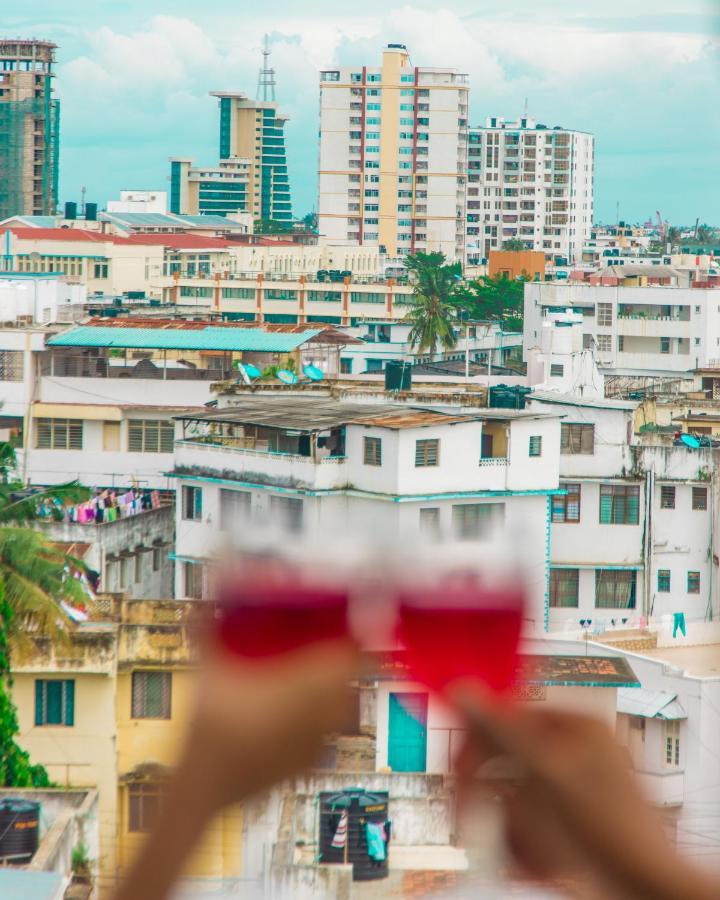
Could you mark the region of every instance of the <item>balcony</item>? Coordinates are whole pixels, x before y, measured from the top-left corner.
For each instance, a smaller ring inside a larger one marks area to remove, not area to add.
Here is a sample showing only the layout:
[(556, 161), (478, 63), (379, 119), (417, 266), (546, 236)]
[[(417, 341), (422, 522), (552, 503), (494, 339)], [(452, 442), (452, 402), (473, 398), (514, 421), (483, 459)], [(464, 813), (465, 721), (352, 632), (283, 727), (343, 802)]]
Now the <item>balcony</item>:
[(660, 806), (681, 806), (684, 799), (684, 771), (675, 769), (668, 769), (663, 771), (651, 772), (638, 771), (637, 774), (651, 802)]
[(226, 439), (209, 437), (175, 441), (175, 470), (182, 472), (195, 471), (199, 473), (210, 472), (243, 481), (243, 475), (251, 482), (291, 486), (299, 486), (322, 490), (342, 488), (348, 481), (345, 456), (330, 456), (314, 459), (310, 456), (258, 448), (258, 441), (254, 448), (241, 446), (242, 440), (232, 442)]

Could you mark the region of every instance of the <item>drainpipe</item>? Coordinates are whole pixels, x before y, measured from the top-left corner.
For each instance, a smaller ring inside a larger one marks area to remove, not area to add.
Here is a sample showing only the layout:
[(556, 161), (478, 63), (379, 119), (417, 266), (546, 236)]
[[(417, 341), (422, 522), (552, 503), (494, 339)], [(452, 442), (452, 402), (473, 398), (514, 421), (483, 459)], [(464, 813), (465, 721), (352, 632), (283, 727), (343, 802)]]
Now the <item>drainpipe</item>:
[(643, 595), (643, 614), (648, 620), (650, 615), (652, 587), (652, 562), (653, 528), (652, 509), (655, 479), (653, 470), (648, 470), (645, 477), (645, 524), (644, 533), (645, 537), (644, 544), (644, 575), (645, 581)]

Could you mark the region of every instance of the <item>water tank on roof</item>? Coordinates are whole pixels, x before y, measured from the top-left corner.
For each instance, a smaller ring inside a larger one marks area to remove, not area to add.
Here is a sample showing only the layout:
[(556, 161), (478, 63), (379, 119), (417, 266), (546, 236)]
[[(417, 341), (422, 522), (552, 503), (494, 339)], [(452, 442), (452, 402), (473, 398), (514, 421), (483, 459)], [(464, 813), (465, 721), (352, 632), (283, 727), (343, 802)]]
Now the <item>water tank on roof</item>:
[(489, 407), (494, 408), (525, 409), (525, 396), (532, 391), (530, 388), (500, 384), (489, 388)]
[(5, 798), (0, 803), (0, 863), (7, 863), (15, 865), (23, 865), (29, 862), (37, 850), (39, 841), (39, 827), (40, 803), (17, 798)]
[(64, 218), (67, 220), (73, 220), (77, 219), (77, 203), (73, 201), (67, 201), (65, 204), (65, 209)]
[(386, 363), (385, 370), (385, 390), (394, 392), (403, 391), (410, 391), (412, 388), (412, 367), (410, 363), (404, 361), (390, 360)]
[(96, 221), (97, 217), (98, 205), (94, 202), (89, 202), (85, 204), (85, 217), (86, 221)]

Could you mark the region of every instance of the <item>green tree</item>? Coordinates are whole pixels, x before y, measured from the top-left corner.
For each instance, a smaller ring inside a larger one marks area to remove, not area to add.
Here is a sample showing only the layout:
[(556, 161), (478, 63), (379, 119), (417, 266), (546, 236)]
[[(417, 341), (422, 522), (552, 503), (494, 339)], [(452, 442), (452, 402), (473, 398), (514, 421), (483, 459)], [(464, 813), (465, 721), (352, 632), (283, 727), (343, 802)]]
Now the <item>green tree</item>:
[(465, 304), (471, 318), (479, 321), (496, 322), (502, 326), (503, 330), (513, 332), (523, 332), (524, 285), (528, 278), (511, 279), (504, 275), (499, 274), (495, 276), (482, 276), (476, 280), (467, 283), (465, 287)]
[(28, 642), (28, 634), (42, 634), (61, 640), (66, 634), (70, 623), (60, 604), (60, 600), (77, 601), (85, 599), (81, 584), (69, 574), (68, 563), (81, 570), (82, 564), (68, 556), (57, 546), (48, 541), (42, 533), (28, 526), (36, 516), (39, 497), (48, 496), (62, 500), (78, 500), (88, 495), (87, 491), (74, 484), (60, 486), (45, 492), (32, 492), (24, 487), (16, 474), (14, 450), (6, 443), (0, 443), (0, 785), (17, 787), (46, 786), (50, 783), (43, 766), (31, 764), (28, 753), (19, 747), (15, 739), (19, 730), (16, 710), (12, 698), (11, 646), (21, 647)]
[(409, 344), (420, 353), (436, 352), (437, 348), (452, 349), (457, 343), (454, 327), (462, 300), (461, 267), (459, 263), (448, 263), (442, 252), (418, 253), (406, 257), (405, 263), (409, 271), (413, 292), (410, 307), (404, 319), (413, 325), (409, 335)]
[(502, 243), (502, 249), (506, 251), (525, 251), (529, 249), (525, 242), (521, 240), (516, 238), (512, 238)]
[(698, 225), (696, 232), (696, 240), (699, 245), (703, 246), (712, 244), (715, 239), (715, 234), (713, 229), (706, 224)]
[[(670, 226), (667, 230), (665, 243), (670, 245), (670, 250), (675, 250), (679, 245), (681, 238), (681, 229), (675, 226)], [(665, 249), (665, 246), (663, 246), (663, 253)]]
[(261, 219), (254, 222), (254, 233), (259, 234), (286, 234), (294, 232), (292, 222), (281, 221), (270, 219)]

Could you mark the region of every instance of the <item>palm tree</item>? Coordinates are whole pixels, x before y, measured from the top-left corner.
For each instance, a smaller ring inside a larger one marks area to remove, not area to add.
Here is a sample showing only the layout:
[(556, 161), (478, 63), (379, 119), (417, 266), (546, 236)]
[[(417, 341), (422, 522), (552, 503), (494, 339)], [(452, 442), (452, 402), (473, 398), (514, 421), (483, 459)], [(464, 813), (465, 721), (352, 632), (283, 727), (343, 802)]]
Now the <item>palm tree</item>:
[(670, 244), (670, 249), (673, 250), (679, 245), (681, 238), (681, 229), (675, 226), (670, 226), (666, 233), (666, 243)]
[(71, 566), (82, 571), (82, 564), (67, 555), (41, 533), (28, 525), (36, 516), (38, 498), (44, 495), (63, 500), (77, 500), (87, 495), (87, 491), (74, 484), (61, 486), (45, 491), (33, 491), (24, 487), (15, 474), (15, 453), (10, 445), (0, 442), (0, 786), (46, 786), (50, 782), (43, 767), (31, 765), (27, 752), (16, 745), (15, 738), (19, 731), (16, 711), (12, 699), (11, 647), (23, 649), (32, 635), (43, 635), (58, 639), (67, 634), (70, 622), (60, 602), (64, 600), (72, 602), (86, 599), (82, 587), (70, 572)]
[(704, 246), (711, 244), (714, 239), (714, 232), (712, 228), (706, 224), (702, 224), (697, 227), (696, 232), (696, 240), (699, 245)]
[(404, 318), (413, 325), (408, 338), (410, 345), (420, 353), (435, 352), (439, 345), (445, 349), (451, 349), (458, 343), (453, 325), (457, 319), (461, 274), (460, 264), (448, 264), (442, 252), (419, 252), (406, 258), (406, 265), (410, 273), (413, 290), (411, 307)]

